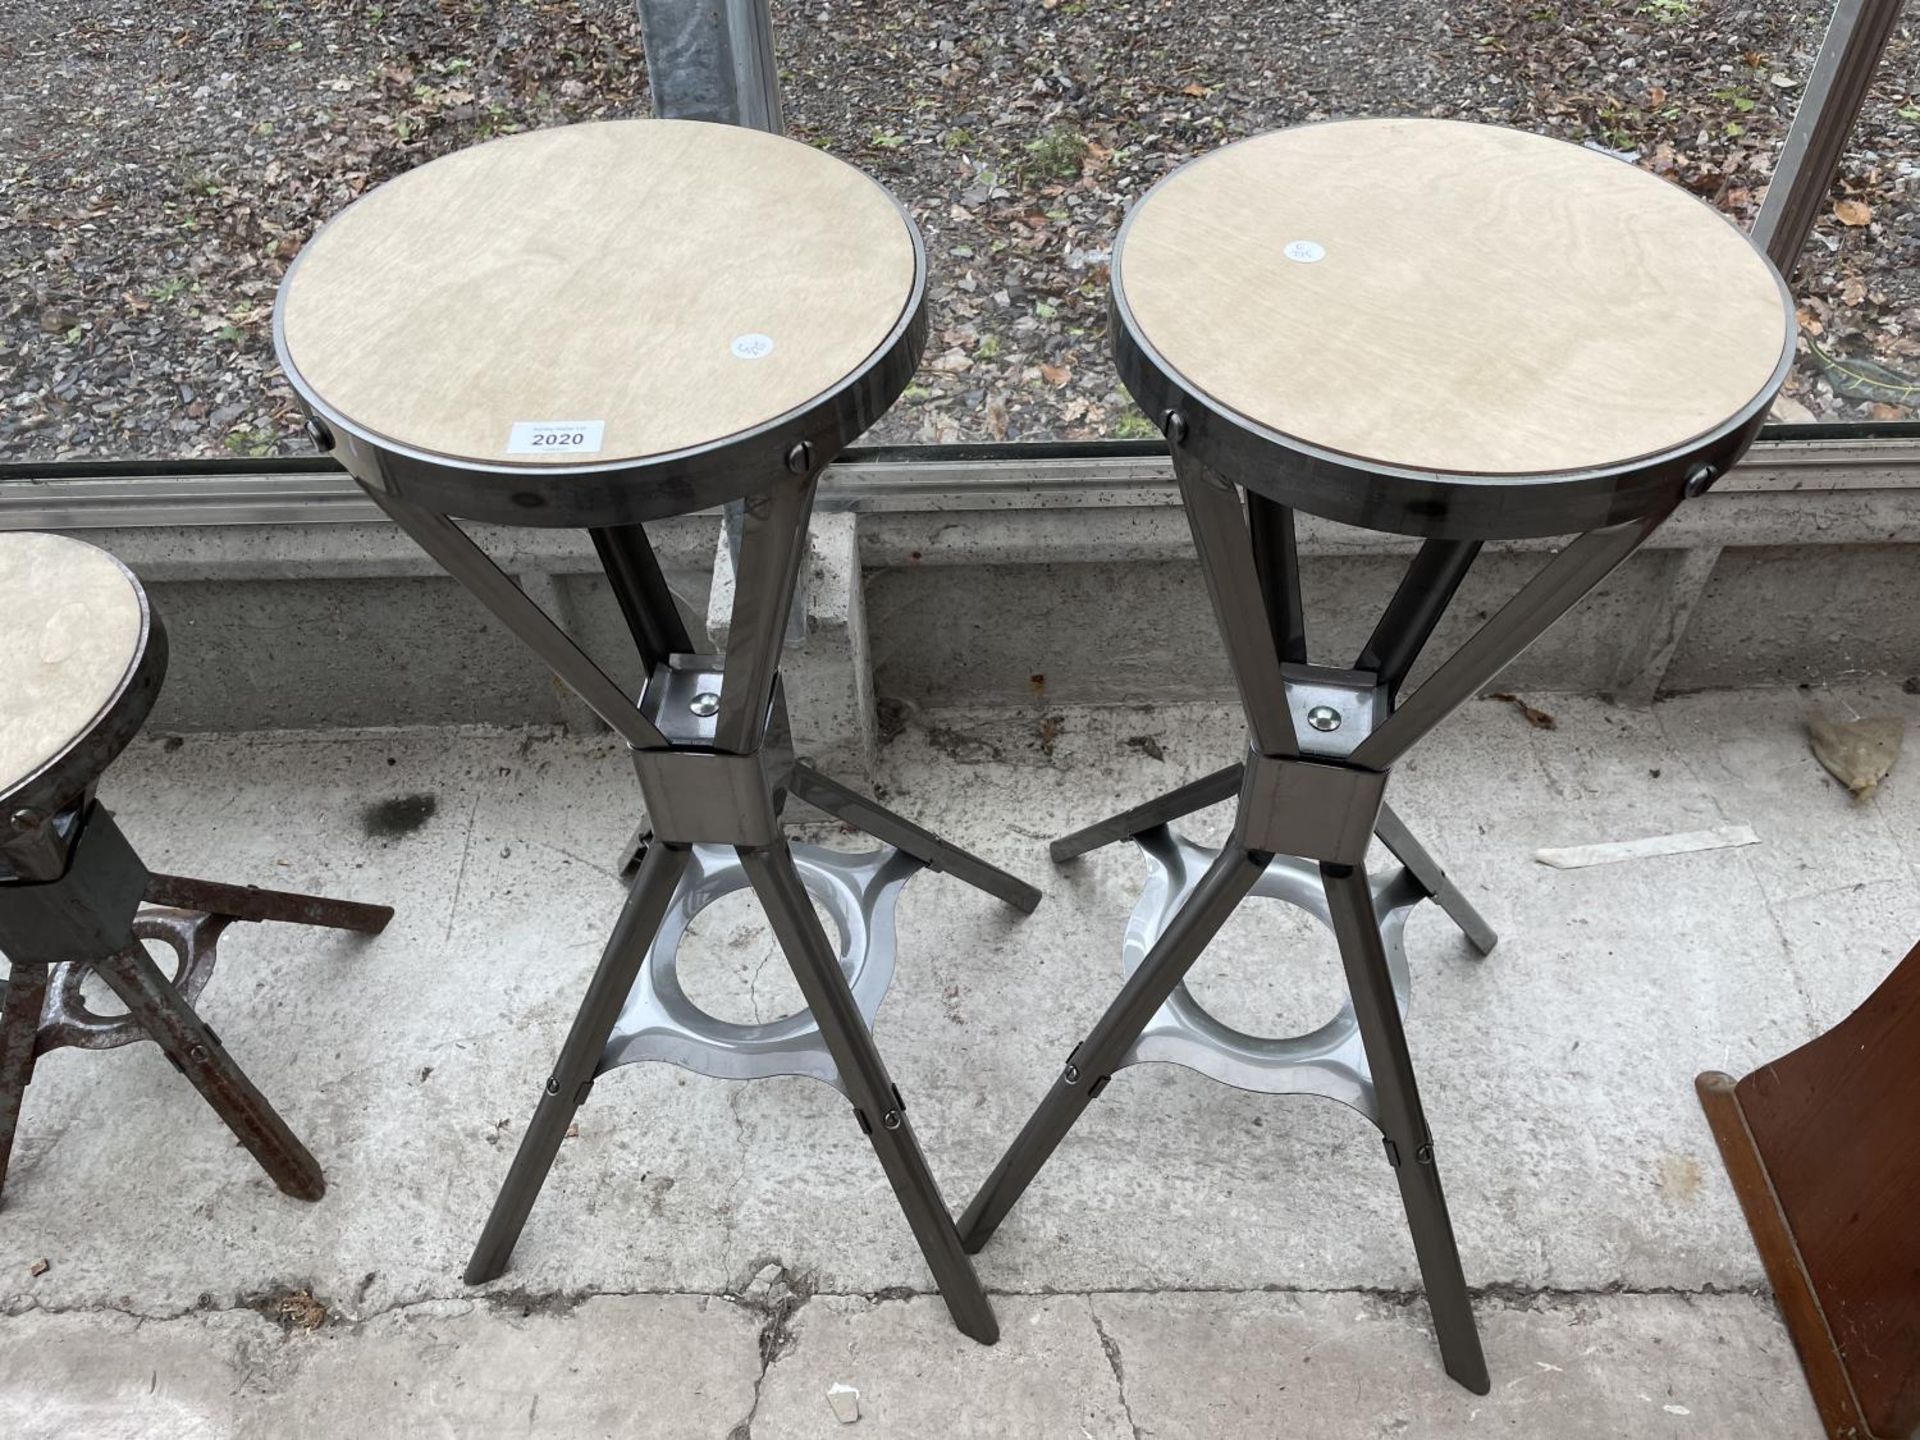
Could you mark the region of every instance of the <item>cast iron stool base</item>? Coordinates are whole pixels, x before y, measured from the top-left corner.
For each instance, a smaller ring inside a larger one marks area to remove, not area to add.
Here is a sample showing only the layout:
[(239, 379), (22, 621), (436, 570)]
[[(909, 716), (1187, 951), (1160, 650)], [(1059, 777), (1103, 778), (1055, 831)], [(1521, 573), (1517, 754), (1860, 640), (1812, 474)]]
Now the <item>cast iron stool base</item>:
[[(171, 1065), (190, 1081), (284, 1194), (312, 1202), (322, 1198), (326, 1184), (318, 1162), (226, 1051), (220, 1038), (193, 1008), (215, 969), (217, 940), (232, 922), (276, 921), (377, 935), (393, 917), (390, 907), (146, 873), (107, 812), (87, 799), (68, 873), (59, 880), (31, 886), (16, 881), (0, 884), (0, 919), (15, 926), (10, 978), (0, 986), (0, 1192), (4, 1190), (19, 1115), (38, 1057), (58, 1048), (112, 1049), (146, 1039), (159, 1043)], [(31, 934), (72, 954), (59, 940), (57, 916), (103, 935), (130, 925), (131, 941), (89, 958), (58, 960), (20, 948)], [(86, 1004), (82, 988), (88, 974), (98, 975), (127, 1007), (121, 1016), (100, 1015)], [(177, 957), (170, 977), (153, 961), (146, 941), (162, 941)], [(151, 904), (126, 919), (143, 898)]]

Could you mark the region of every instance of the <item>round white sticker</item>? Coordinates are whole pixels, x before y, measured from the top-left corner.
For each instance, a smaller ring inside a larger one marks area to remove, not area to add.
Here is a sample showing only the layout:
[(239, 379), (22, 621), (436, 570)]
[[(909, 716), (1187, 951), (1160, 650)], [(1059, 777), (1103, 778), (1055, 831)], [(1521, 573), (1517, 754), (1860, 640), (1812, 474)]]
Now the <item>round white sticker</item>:
[(1314, 241), (1301, 239), (1293, 241), (1286, 245), (1283, 252), (1288, 259), (1298, 263), (1308, 264), (1315, 263), (1323, 259), (1326, 253), (1324, 246)]
[(731, 352), (735, 357), (745, 360), (755, 360), (763, 358), (772, 352), (774, 343), (770, 336), (759, 333), (748, 333), (735, 336), (730, 345)]

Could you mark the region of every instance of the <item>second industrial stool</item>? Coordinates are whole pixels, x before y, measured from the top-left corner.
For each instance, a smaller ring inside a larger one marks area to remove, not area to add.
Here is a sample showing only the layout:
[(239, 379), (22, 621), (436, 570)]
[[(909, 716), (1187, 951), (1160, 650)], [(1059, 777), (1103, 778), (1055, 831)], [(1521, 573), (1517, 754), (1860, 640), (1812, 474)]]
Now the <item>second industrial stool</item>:
[[(1434, 897), (1485, 954), (1495, 937), (1383, 801), (1392, 765), (1631, 554), (1677, 506), (1721, 477), (1750, 443), (1793, 358), (1793, 311), (1778, 274), (1741, 233), (1682, 190), (1605, 155), (1536, 135), (1447, 121), (1369, 119), (1260, 135), (1189, 163), (1158, 184), (1130, 214), (1112, 256), (1113, 349), (1122, 380), (1164, 433), (1250, 734), (1245, 760), (1053, 845), (1056, 861), (1131, 836), (1147, 851), (1154, 873), (1128, 933), (1126, 985), (1081, 1044), (960, 1222), (968, 1249), (983, 1246), (1090, 1101), (1128, 1064), (1173, 1060), (1243, 1089), (1328, 1096), (1357, 1108), (1380, 1129), (1402, 1196), (1447, 1372), (1481, 1394), (1489, 1381), (1402, 1026), (1409, 985), (1399, 937), (1410, 909)], [(1325, 1027), (1288, 1040), (1242, 1035), (1203, 1011), (1182, 980), (1237, 905), (1251, 894), (1292, 901), (1333, 928), (1351, 999)], [(1294, 510), (1425, 540), (1365, 646), (1349, 667), (1310, 663), (1292, 523)], [(1582, 532), (1404, 699), (1400, 689), (1485, 540)], [(1233, 834), (1217, 853), (1179, 839), (1169, 822), (1238, 794)], [(1376, 834), (1405, 868), (1370, 880), (1365, 859)]]

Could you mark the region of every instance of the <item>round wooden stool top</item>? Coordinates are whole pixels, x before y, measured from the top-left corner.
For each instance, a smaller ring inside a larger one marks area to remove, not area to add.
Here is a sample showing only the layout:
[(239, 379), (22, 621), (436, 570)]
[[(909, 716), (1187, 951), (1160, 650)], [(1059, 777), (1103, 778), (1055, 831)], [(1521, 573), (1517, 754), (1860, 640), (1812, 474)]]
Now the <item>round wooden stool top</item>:
[[(1452, 121), (1377, 118), (1315, 125), (1257, 136), (1196, 159), (1161, 181), (1133, 211), (1115, 248), (1112, 277), (1122, 367), (1161, 371), (1145, 381), (1152, 399), (1191, 397), (1226, 422), (1321, 466), (1323, 489), (1396, 472), (1523, 488), (1691, 458), (1733, 426), (1758, 422), (1791, 361), (1792, 307), (1777, 273), (1747, 238), (1702, 202), (1645, 171), (1580, 146), (1522, 132)], [(1344, 502), (1294, 494), (1289, 499), (1312, 511)], [(1536, 505), (1481, 496), (1480, 509)]]
[[(635, 120), (569, 126), (507, 137), (438, 159), (376, 188), (325, 226), (300, 255), (281, 288), (275, 330), (283, 364), (316, 413), (377, 451), (484, 472), (630, 471), (639, 466), (689, 467), (690, 455), (764, 434), (776, 461), (826, 404), (900, 344), (922, 306), (925, 267), (916, 231), (893, 197), (865, 174), (805, 144), (750, 129), (698, 122)], [(905, 384), (925, 335), (921, 329), (888, 394), (834, 405), (838, 423), (864, 429)], [(507, 512), (525, 523), (580, 523), (562, 516)], [(566, 487), (535, 484), (531, 492), (565, 497)]]
[(0, 794), (8, 813), (0, 816), (0, 832), (19, 808), (48, 813), (75, 798), (138, 730), (158, 690), (166, 654), (140, 584), (116, 558), (92, 545), (58, 535), (11, 531), (0, 538), (0, 722)]

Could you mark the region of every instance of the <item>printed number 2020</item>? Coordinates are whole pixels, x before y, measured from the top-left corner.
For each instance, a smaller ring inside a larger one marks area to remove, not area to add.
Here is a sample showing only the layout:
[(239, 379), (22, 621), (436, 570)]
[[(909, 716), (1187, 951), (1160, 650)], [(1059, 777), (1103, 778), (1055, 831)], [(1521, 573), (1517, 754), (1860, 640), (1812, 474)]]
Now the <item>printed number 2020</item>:
[(605, 425), (603, 421), (562, 421), (524, 421), (513, 424), (507, 448), (507, 454), (541, 454), (594, 455), (602, 450)]

